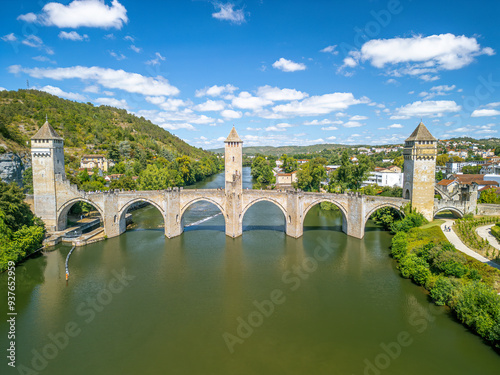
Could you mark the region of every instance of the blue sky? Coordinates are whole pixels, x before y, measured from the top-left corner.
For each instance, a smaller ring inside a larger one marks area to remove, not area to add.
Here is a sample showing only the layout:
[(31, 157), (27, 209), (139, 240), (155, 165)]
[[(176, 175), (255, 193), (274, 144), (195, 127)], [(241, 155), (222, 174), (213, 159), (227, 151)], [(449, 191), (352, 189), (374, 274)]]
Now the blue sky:
[(253, 0), (229, 2), (189, 1), (80, 0), (49, 2), (20, 0), (3, 3), (0, 30), (0, 89), (14, 90), (31, 86), (71, 100), (116, 106), (149, 119), (195, 146), (206, 148), (221, 147), (233, 123), (246, 145), (303, 145), (320, 143), (381, 144), (402, 142), (422, 119), (432, 133), (442, 139), (457, 136), (489, 137), (498, 135), (500, 112), (500, 61), (498, 53), (500, 2), (388, 0), (384, 1), (287, 1)]

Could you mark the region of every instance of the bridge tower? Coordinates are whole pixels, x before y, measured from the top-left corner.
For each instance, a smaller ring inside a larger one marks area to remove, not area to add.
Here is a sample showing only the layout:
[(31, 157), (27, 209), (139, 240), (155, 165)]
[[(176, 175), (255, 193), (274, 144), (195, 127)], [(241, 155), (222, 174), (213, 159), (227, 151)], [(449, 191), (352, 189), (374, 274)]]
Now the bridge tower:
[(437, 140), (431, 134), (422, 122), (420, 123), (411, 135), (406, 139), (403, 153), (404, 157), (404, 171), (403, 198), (411, 200), (412, 207), (424, 215), (425, 218), (430, 221), (433, 219), (434, 205), (434, 198), (435, 176), (437, 149)]
[(60, 175), (63, 180), (65, 179), (64, 161), (63, 138), (59, 136), (47, 120), (38, 131), (31, 139), (31, 152), (33, 176), (34, 204), (35, 215), (39, 216), (45, 223), (49, 231), (53, 231), (57, 230), (57, 224), (56, 175)]
[(232, 237), (237, 237), (242, 234), (242, 227), (240, 217), (242, 213), (242, 148), (243, 142), (238, 135), (234, 126), (233, 127), (225, 141), (225, 183), (226, 205), (226, 234)]

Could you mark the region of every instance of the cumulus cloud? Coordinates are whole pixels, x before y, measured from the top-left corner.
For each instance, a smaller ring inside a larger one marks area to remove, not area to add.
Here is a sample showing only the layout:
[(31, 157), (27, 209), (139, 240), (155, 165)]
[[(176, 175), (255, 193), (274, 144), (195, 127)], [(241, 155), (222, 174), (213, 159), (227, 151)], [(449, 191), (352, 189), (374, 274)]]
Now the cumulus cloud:
[(358, 121), (367, 120), (368, 118), (369, 117), (359, 115), (355, 115), (350, 118), (351, 121)]
[(404, 127), (400, 124), (393, 124), (387, 127), (390, 129), (398, 128), (402, 128)]
[(431, 92), (425, 92), (425, 91), (420, 93), (419, 96), (423, 97), (424, 100), (427, 100), (431, 99), (436, 96), (442, 96), (447, 95), (457, 87), (454, 85), (448, 86), (450, 85), (438, 85), (440, 86), (436, 86), (432, 87), (429, 91)]
[(224, 109), (226, 105), (226, 103), (222, 101), (207, 100), (206, 102), (199, 104), (194, 107), (194, 109), (201, 112), (214, 111), (220, 111)]
[(237, 97), (233, 98), (232, 102), (232, 106), (243, 109), (248, 109), (257, 110), (272, 103), (272, 101), (265, 99), (261, 97), (251, 95), (249, 92), (244, 91), (240, 93)]
[(186, 101), (179, 99), (166, 98), (165, 96), (146, 96), (145, 99), (149, 102), (158, 106), (164, 110), (167, 111), (178, 111), (180, 107), (184, 107), (190, 105), (191, 103), (190, 101)]
[(18, 20), (32, 23), (34, 22), (48, 26), (55, 26), (61, 28), (76, 28), (83, 27), (112, 28), (121, 29), (124, 23), (128, 23), (127, 11), (123, 5), (116, 0), (112, 0), (111, 6), (106, 5), (102, 0), (75, 0), (67, 5), (54, 2), (47, 3), (42, 9), (40, 14), (30, 13), (18, 16)]
[(395, 110), (395, 114), (389, 118), (394, 119), (408, 119), (412, 117), (442, 117), (446, 113), (455, 113), (461, 111), (461, 106), (456, 104), (457, 103), (453, 101), (449, 101), (444, 100), (440, 101), (417, 101), (398, 108)]
[(97, 103), (99, 103), (97, 104), (108, 106), (125, 109), (129, 109), (127, 102), (123, 99), (119, 100), (114, 98), (108, 98), (102, 97), (104, 98), (98, 98), (93, 101)]
[(494, 124), (488, 124), (484, 125), (477, 125), (475, 126), (471, 125), (467, 125), (457, 128), (453, 129), (449, 129), (446, 134), (443, 135), (443, 137), (450, 137), (458, 135), (456, 134), (463, 135), (467, 135), (471, 134), (488, 136), (497, 133), (497, 130), (492, 128), (496, 125)]
[(168, 82), (168, 80), (161, 76), (154, 77), (147, 77), (136, 73), (132, 73), (121, 70), (117, 70), (93, 66), (93, 67), (76, 66), (65, 68), (56, 68), (52, 69), (48, 68), (24, 68), (19, 65), (11, 65), (8, 69), (11, 74), (24, 73), (35, 78), (45, 78), (57, 80), (72, 79), (76, 78), (86, 82), (93, 81), (104, 87), (112, 89), (120, 89), (128, 92), (154, 96), (163, 95), (169, 96), (178, 94), (179, 90)]
[(418, 35), (408, 38), (374, 39), (364, 43), (360, 50), (351, 51), (345, 59), (341, 69), (348, 67), (353, 68), (359, 64), (367, 61), (376, 68), (389, 68), (388, 74), (398, 76), (405, 75), (418, 76), (428, 82), (439, 78), (434, 74), (441, 70), (454, 70), (462, 68), (472, 63), (475, 57), (481, 55), (492, 55), (496, 52), (490, 47), (482, 48), (474, 37), (458, 36), (449, 33), (447, 34), (433, 35), (426, 37)]
[(59, 88), (54, 86), (47, 85), (43, 87), (34, 87), (34, 90), (35, 89), (49, 93), (56, 96), (66, 98), (72, 100), (74, 100), (83, 101), (87, 99), (86, 97), (78, 93), (66, 92)]
[(334, 93), (318, 96), (313, 96), (300, 101), (295, 101), (285, 104), (273, 107), (273, 112), (289, 116), (312, 116), (329, 114), (334, 111), (347, 109), (349, 106), (369, 102), (368, 98), (355, 99), (352, 93)]
[(471, 117), (482, 117), (495, 116), (500, 115), (500, 111), (499, 110), (491, 109), (477, 109), (472, 112)]
[(213, 3), (214, 7), (220, 11), (212, 13), (212, 17), (221, 20), (225, 20), (235, 24), (241, 24), (245, 22), (245, 15), (242, 9), (234, 9), (235, 5), (231, 3), (225, 3), (227, 4), (219, 3)]
[(258, 96), (264, 99), (272, 101), (283, 101), (300, 100), (304, 98), (310, 96), (306, 93), (293, 89), (289, 89), (287, 88), (281, 89), (277, 87), (272, 87), (268, 85), (258, 87), (257, 94)]
[(18, 40), (16, 36), (15, 37), (14, 33), (11, 33), (6, 35), (0, 38), (3, 39), (1, 40), (8, 42), (14, 42)]
[(280, 123), (273, 126), (266, 127), (265, 130), (268, 131), (286, 131), (286, 129), (292, 127), (292, 125), (287, 123)]
[(0, 87), (0, 91), (6, 91), (6, 89), (2, 87)]
[(80, 34), (75, 31), (68, 32), (62, 31), (58, 35), (60, 39), (65, 39), (75, 41), (79, 41), (88, 40), (89, 38), (87, 34), (80, 35)]
[(316, 120), (309, 121), (305, 121), (303, 124), (307, 126), (316, 125), (326, 125), (335, 124), (339, 125), (343, 123), (343, 121), (337, 120), (332, 120), (326, 119), (320, 120), (314, 119)]
[(272, 66), (277, 69), (281, 70), (285, 72), (292, 72), (304, 70), (306, 69), (306, 65), (302, 63), (297, 63), (290, 60), (288, 60), (283, 57), (273, 63)]
[(341, 125), (348, 128), (352, 128), (361, 127), (365, 125), (357, 121), (348, 121), (344, 123)]
[(202, 89), (196, 90), (195, 95), (197, 97), (210, 96), (215, 97), (220, 96), (226, 93), (232, 94), (234, 91), (238, 89), (238, 88), (230, 84), (226, 84), (228, 85), (222, 86), (215, 85), (210, 87), (206, 87)]
[(242, 113), (240, 111), (236, 111), (228, 109), (227, 109), (220, 112), (221, 116), (222, 116), (227, 119), (235, 119), (240, 118), (242, 117)]

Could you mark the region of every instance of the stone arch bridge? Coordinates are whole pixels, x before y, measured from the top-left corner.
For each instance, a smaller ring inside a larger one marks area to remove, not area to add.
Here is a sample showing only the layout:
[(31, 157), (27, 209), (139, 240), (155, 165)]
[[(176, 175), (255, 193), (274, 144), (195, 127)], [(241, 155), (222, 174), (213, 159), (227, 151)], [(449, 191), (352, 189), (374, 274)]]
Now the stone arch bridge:
[(302, 236), (305, 216), (312, 207), (322, 202), (331, 202), (342, 211), (342, 230), (350, 236), (360, 238), (364, 236), (366, 222), (375, 211), (383, 207), (390, 207), (400, 210), (411, 201), (401, 198), (386, 197), (352, 194), (311, 193), (292, 190), (285, 191), (265, 190), (231, 190), (228, 194), (225, 189), (189, 189), (175, 188), (157, 191), (111, 191), (95, 193), (81, 191), (60, 176), (56, 176), (56, 224), (53, 230), (58, 231), (65, 229), (69, 210), (74, 203), (81, 201), (91, 204), (98, 210), (102, 218), (105, 232), (108, 237), (118, 236), (126, 230), (125, 216), (129, 207), (136, 202), (146, 202), (156, 207), (163, 217), (166, 236), (170, 238), (180, 235), (183, 231), (182, 218), (186, 210), (193, 204), (199, 201), (209, 202), (218, 207), (225, 219), (226, 234), (231, 237), (237, 237), (242, 234), (242, 224), (245, 213), (253, 204), (263, 201), (271, 202), (280, 208), (285, 218), (286, 234), (296, 238)]

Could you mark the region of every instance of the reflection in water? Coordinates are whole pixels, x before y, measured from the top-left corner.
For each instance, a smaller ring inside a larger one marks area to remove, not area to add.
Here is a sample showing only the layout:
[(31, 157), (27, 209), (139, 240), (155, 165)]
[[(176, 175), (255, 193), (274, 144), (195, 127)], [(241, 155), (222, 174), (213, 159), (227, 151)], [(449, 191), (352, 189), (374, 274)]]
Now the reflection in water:
[[(32, 368), (33, 350), (42, 353), (54, 333), (63, 332), (68, 322), (74, 322), (82, 331), (38, 373), (52, 375), (127, 374), (364, 374), (368, 361), (372, 363), (383, 350), (381, 345), (393, 343), (401, 332), (408, 332), (412, 341), (380, 374), (497, 374), (500, 358), (478, 338), (448, 317), (443, 308), (438, 308), (421, 333), (415, 323), (415, 312), (428, 310), (428, 300), (422, 289), (401, 278), (389, 254), (390, 235), (372, 225), (362, 241), (342, 234), (340, 214), (312, 208), (306, 217), (304, 236), (298, 239), (287, 237), (283, 230), (265, 230), (283, 224), (283, 213), (271, 203), (264, 203), (246, 212), (244, 224), (248, 229), (237, 239), (226, 237), (223, 230), (212, 230), (211, 226), (224, 226), (221, 215), (187, 228), (181, 236), (167, 240), (161, 230), (131, 230), (119, 237), (76, 249), (71, 258), (71, 281), (66, 285), (64, 278), (64, 259), (70, 247), (60, 247), (55, 251), (28, 261), (16, 269), (18, 278), (17, 363)], [(160, 213), (152, 207), (133, 212), (139, 229), (155, 228), (162, 220)], [(134, 278), (108, 301), (99, 296), (114, 277), (123, 273)], [(259, 310), (277, 289), (282, 293), (283, 303), (274, 305), (271, 313)], [(6, 349), (7, 323), (0, 320), (0, 345)], [(225, 332), (237, 338), (231, 354), (224, 338)], [(186, 222), (197, 223), (202, 217), (196, 213), (186, 213)], [(6, 274), (0, 276), (0, 294), (6, 297)], [(92, 320), (82, 307), (88, 309), (89, 303), (98, 303)], [(214, 177), (208, 184), (217, 184), (223, 181), (223, 175)], [(3, 367), (2, 374), (17, 374), (17, 370)], [(206, 211), (207, 217), (218, 213)]]

